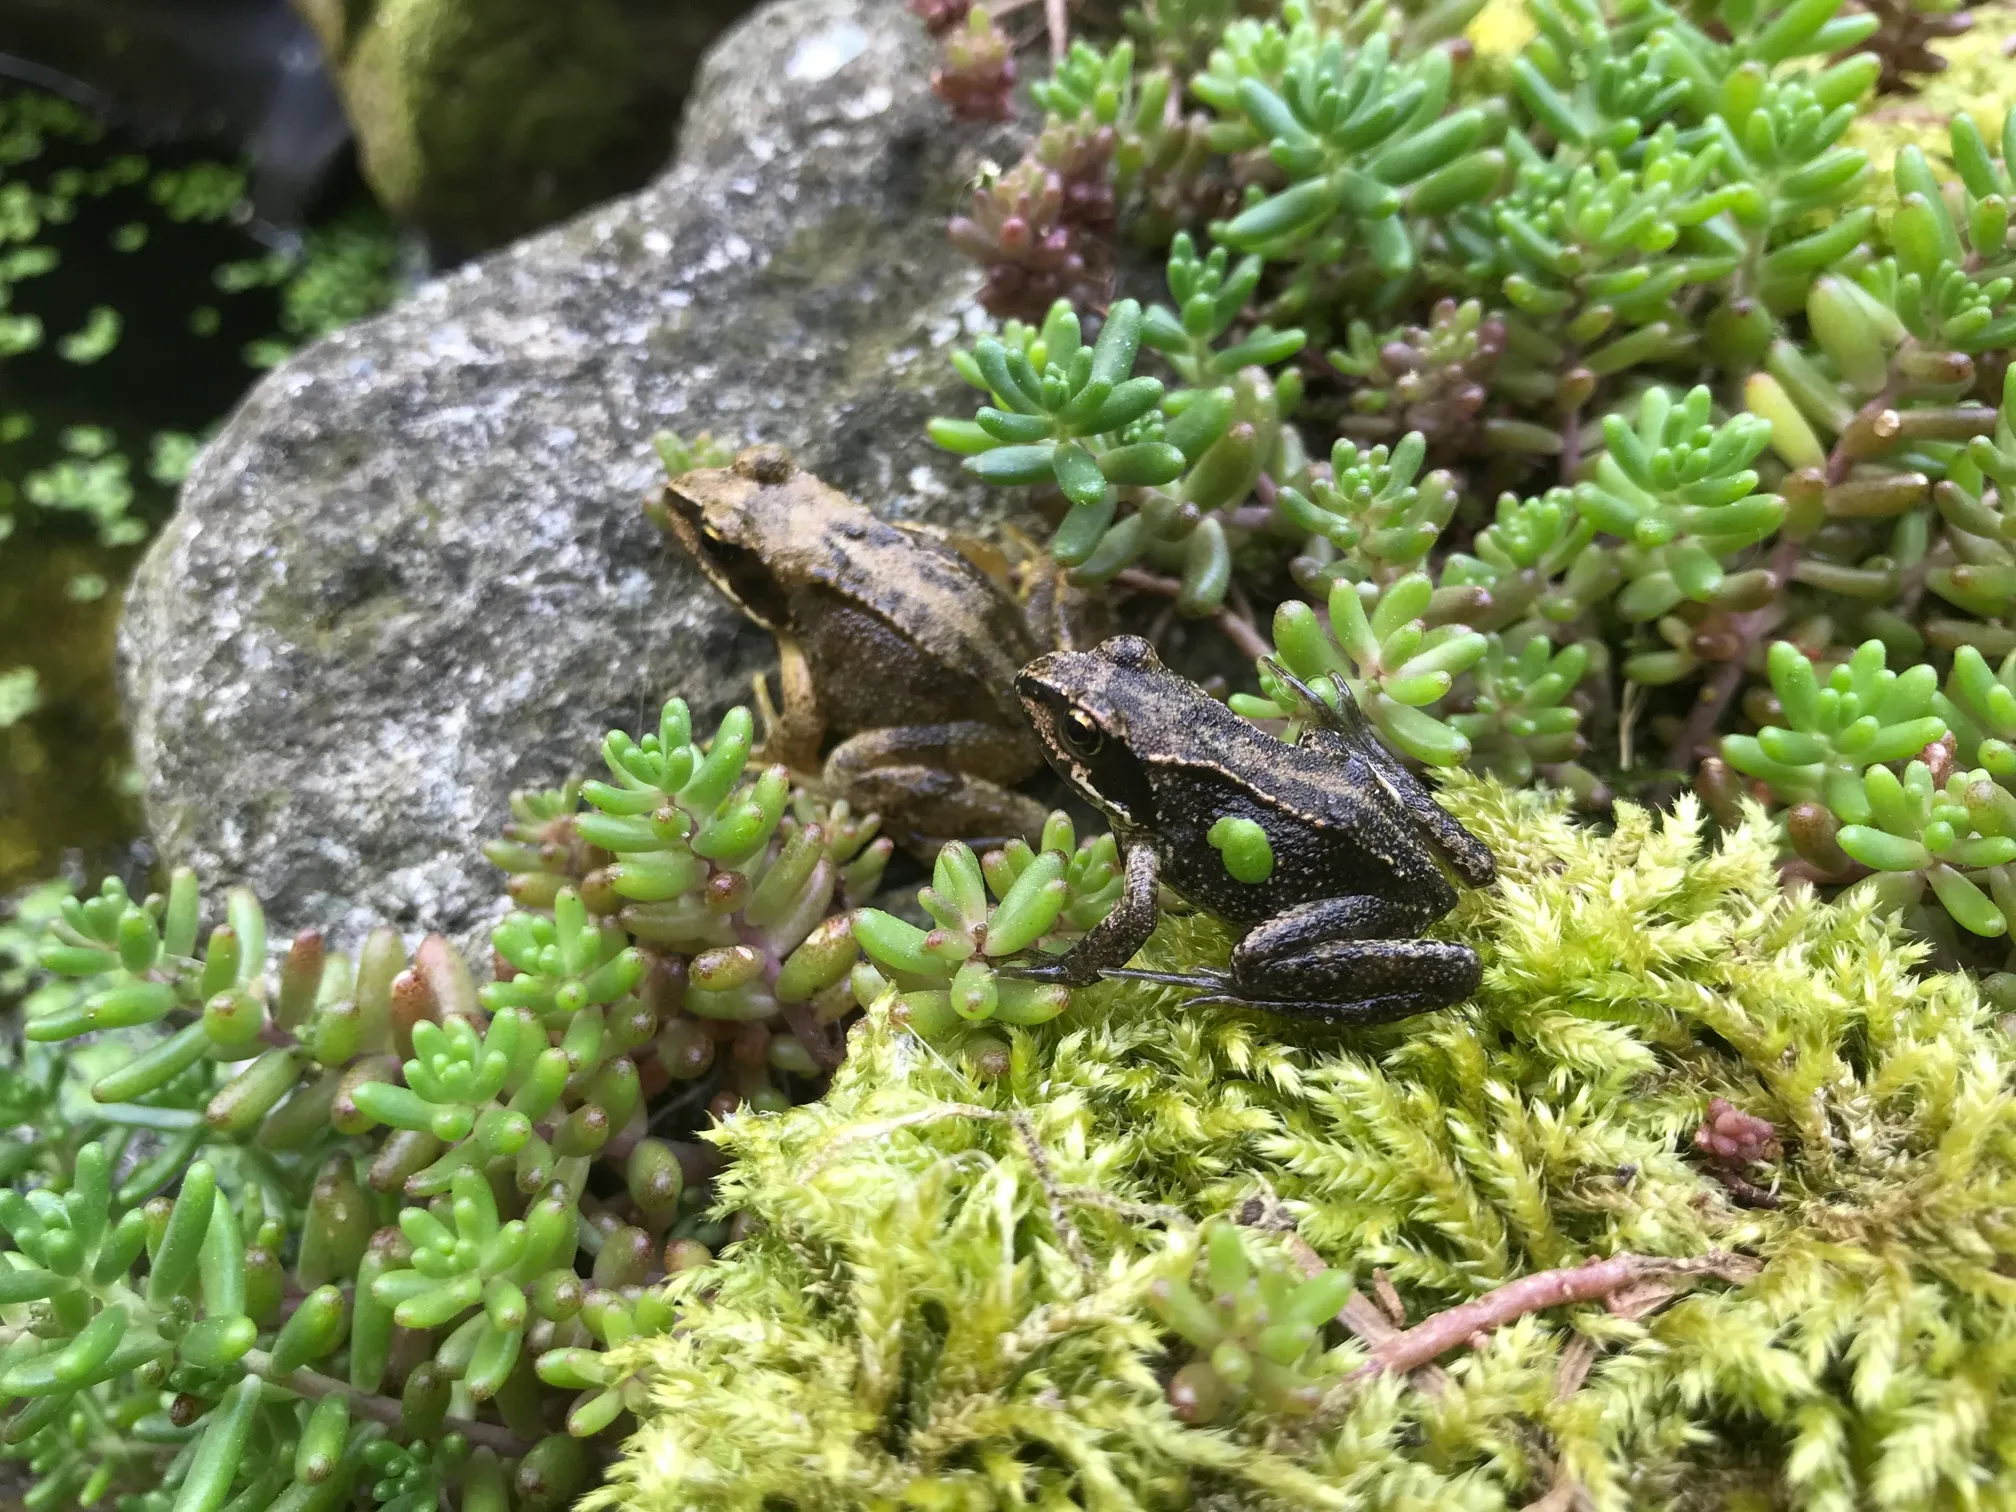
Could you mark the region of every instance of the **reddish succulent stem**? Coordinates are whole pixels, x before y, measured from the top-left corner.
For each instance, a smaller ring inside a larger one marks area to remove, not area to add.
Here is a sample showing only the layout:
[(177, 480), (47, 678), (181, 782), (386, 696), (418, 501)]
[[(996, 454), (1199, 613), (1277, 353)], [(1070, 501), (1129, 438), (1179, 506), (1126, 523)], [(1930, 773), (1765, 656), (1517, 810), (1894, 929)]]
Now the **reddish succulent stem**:
[(1580, 407), (1565, 415), (1560, 430), (1562, 443), (1559, 467), (1560, 485), (1565, 488), (1574, 486), (1581, 462)]
[(1699, 748), (1711, 738), (1741, 684), (1757, 641), (1778, 623), (1783, 613), (1782, 593), (1799, 555), (1800, 543), (1782, 538), (1775, 548), (1767, 566), (1777, 585), (1773, 600), (1761, 608), (1733, 616), (1730, 620), (1738, 641), (1735, 654), (1718, 665), (1700, 691), (1693, 709), (1669, 748), (1666, 765), (1678, 771), (1691, 770)]
[[(1219, 629), (1243, 655), (1253, 658), (1271, 655), (1273, 648), (1252, 622), (1228, 608), (1220, 607), (1213, 617)], [(1160, 576), (1138, 568), (1122, 570), (1113, 580), (1116, 586), (1172, 599), (1180, 595), (1183, 587), (1178, 579)]]
[[(396, 1428), (401, 1423), (402, 1403), (389, 1397), (359, 1392), (348, 1383), (304, 1367), (286, 1373), (273, 1370), (270, 1356), (263, 1351), (253, 1350), (243, 1358), (247, 1369), (261, 1378), (305, 1398), (316, 1399), (333, 1394), (348, 1398), (352, 1414)], [(533, 1447), (502, 1426), (451, 1417), (443, 1421), (443, 1432), (459, 1432), (474, 1446), (491, 1448), (505, 1458), (521, 1458)]]

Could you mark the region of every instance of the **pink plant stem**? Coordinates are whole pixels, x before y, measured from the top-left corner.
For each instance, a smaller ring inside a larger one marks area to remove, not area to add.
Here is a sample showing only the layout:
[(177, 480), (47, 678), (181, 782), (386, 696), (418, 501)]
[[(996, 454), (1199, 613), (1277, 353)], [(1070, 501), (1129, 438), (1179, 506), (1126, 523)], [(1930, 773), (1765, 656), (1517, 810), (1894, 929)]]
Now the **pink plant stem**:
[(1778, 588), (1771, 602), (1761, 608), (1732, 617), (1740, 641), (1736, 655), (1719, 664), (1703, 686), (1687, 719), (1668, 751), (1667, 766), (1686, 773), (1693, 769), (1700, 748), (1711, 738), (1748, 670), (1749, 659), (1759, 639), (1778, 624), (1784, 613), (1782, 592), (1799, 557), (1800, 544), (1781, 539), (1767, 564)]
[(1607, 1299), (1641, 1282), (1714, 1273), (1732, 1279), (1752, 1273), (1757, 1262), (1717, 1250), (1699, 1257), (1678, 1259), (1628, 1254), (1522, 1277), (1473, 1300), (1445, 1310), (1373, 1347), (1369, 1358), (1352, 1379), (1370, 1377), (1386, 1371), (1412, 1371), (1498, 1327), (1547, 1308)]
[[(1230, 609), (1221, 607), (1213, 617), (1219, 629), (1243, 655), (1254, 658), (1273, 654), (1273, 649), (1253, 623)], [(1113, 580), (1116, 586), (1173, 599), (1180, 594), (1182, 586), (1179, 580), (1161, 576), (1139, 569), (1130, 568), (1118, 573)]]

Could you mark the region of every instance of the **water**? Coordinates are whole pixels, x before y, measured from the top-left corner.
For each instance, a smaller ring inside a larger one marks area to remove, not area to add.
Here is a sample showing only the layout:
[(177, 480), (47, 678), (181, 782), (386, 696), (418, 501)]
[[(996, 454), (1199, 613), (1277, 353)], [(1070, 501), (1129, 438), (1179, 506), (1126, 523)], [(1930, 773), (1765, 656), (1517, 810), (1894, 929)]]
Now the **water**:
[[(318, 327), (382, 303), (391, 288), (392, 234), (377, 219), (358, 220), (355, 199), (340, 212), (358, 229), (345, 243), (360, 281), (337, 310), (305, 308), (304, 260), (275, 257), (248, 233), (239, 169), (193, 149), (150, 149), (106, 130), (67, 103), (19, 90), (0, 94), (0, 895), (57, 869), (71, 850), (87, 871), (113, 863), (137, 834), (139, 820), (111, 669), (119, 600), (145, 540), (166, 517), (196, 441), (227, 413), (260, 370)], [(310, 232), (309, 258), (327, 244)]]

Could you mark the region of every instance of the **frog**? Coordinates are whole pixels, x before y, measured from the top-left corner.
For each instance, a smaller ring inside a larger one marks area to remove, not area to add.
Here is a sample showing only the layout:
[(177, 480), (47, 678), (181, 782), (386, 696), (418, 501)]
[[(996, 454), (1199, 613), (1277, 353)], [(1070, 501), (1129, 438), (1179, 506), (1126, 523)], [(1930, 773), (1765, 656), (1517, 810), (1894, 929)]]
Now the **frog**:
[[(1496, 882), (1496, 859), (1378, 737), (1340, 680), (1336, 707), (1270, 660), (1266, 671), (1301, 703), (1305, 729), (1292, 743), (1250, 722), (1162, 663), (1148, 640), (1122, 634), (1087, 650), (1054, 650), (1029, 662), (1015, 684), (1051, 765), (1069, 786), (1106, 817), (1123, 852), (1124, 891), (1110, 914), (1061, 954), (1009, 961), (1007, 970), (1025, 979), (1081, 986), (1112, 976), (1192, 988), (1190, 1005), (1224, 1004), (1345, 1025), (1374, 1025), (1453, 1005), (1475, 994), (1482, 976), (1478, 953), (1460, 942), (1419, 937), (1460, 901), (1450, 875), (1476, 889)], [(1160, 972), (1125, 968), (1158, 923), (1163, 889), (1240, 931), (1226, 971)]]
[[(742, 450), (729, 466), (691, 470), (670, 481), (650, 510), (722, 594), (778, 641), (780, 698), (775, 707), (758, 681), (766, 728), (758, 758), (817, 775), (827, 790), (882, 816), (885, 831), (912, 852), (928, 856), (947, 838), (986, 844), (1039, 837), (1048, 810), (1012, 786), (1043, 769), (1043, 757), (1012, 687), (1017, 670), (1043, 649), (1009, 589), (955, 545), (920, 528), (891, 523), (801, 467), (780, 446), (758, 445)], [(818, 754), (830, 732), (843, 737), (823, 761)]]

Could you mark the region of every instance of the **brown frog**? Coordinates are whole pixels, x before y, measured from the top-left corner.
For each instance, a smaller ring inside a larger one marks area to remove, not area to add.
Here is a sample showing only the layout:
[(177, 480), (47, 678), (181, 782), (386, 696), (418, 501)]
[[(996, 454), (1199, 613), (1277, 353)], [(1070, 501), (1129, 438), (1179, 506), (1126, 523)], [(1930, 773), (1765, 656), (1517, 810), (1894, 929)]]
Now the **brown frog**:
[(1039, 835), (1046, 810), (1010, 788), (1044, 764), (1012, 686), (1018, 669), (1041, 649), (1014, 597), (958, 550), (922, 530), (888, 523), (799, 467), (777, 446), (756, 446), (742, 452), (729, 467), (689, 471), (668, 484), (649, 512), (678, 539), (715, 586), (779, 642), (781, 698), (761, 755), (805, 772), (820, 770), (819, 751), (829, 731), (844, 737), (822, 763), (826, 785), (858, 807), (879, 811), (891, 836), (920, 851), (954, 836), (982, 841)]

